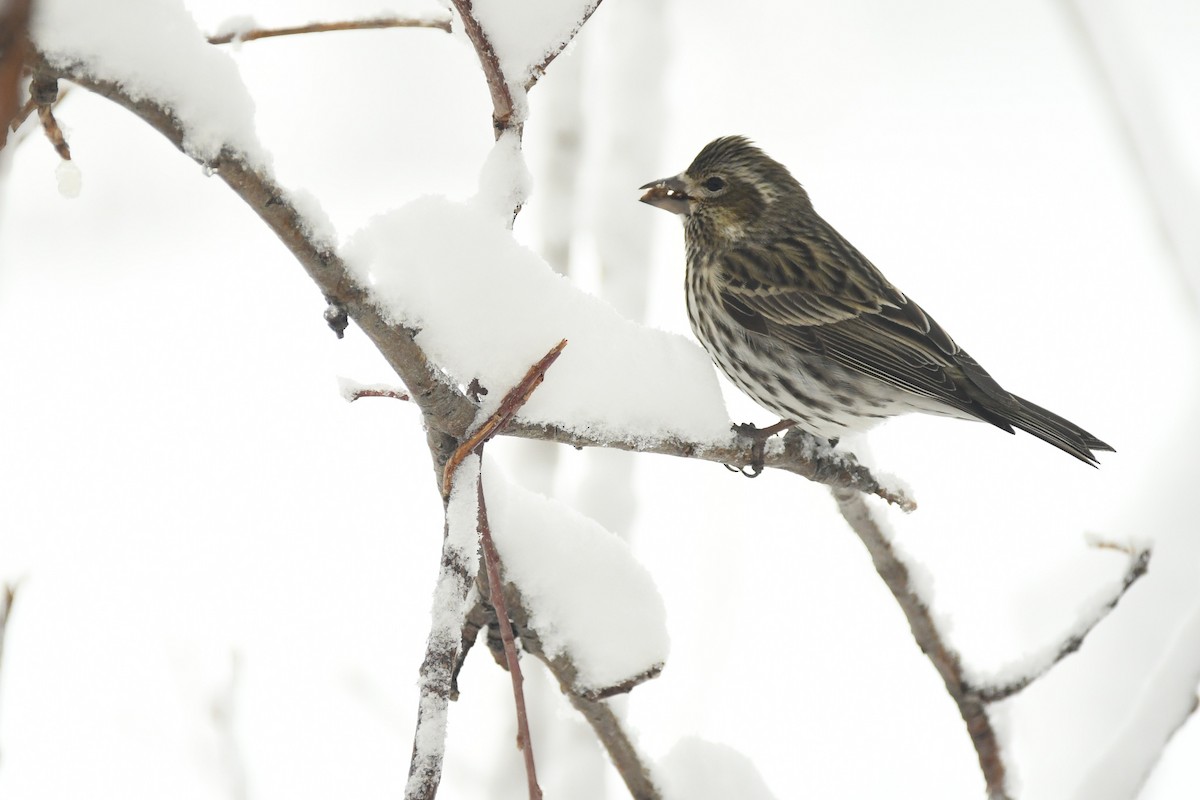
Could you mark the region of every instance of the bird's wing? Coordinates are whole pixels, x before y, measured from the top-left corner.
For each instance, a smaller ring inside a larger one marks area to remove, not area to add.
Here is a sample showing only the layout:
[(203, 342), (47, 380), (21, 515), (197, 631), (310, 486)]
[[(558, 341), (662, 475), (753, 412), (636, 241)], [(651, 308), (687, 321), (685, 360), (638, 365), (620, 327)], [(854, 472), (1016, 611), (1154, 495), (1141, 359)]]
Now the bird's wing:
[(761, 242), (727, 251), (720, 258), (718, 285), (725, 311), (747, 330), (800, 349), (822, 355), (839, 364), (905, 390), (938, 400), (999, 425), (993, 408), (1016, 402), (966, 353), (960, 349), (942, 327), (882, 276), (877, 269), (831, 228), (822, 236), (784, 237), (764, 246)]

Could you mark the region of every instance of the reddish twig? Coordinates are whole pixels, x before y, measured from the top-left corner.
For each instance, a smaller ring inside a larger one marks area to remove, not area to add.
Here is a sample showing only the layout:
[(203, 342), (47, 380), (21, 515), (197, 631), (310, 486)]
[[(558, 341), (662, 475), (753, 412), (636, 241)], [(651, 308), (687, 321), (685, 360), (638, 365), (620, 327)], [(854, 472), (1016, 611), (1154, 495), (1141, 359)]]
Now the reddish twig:
[(546, 370), (556, 361), (567, 344), (567, 340), (563, 339), (535, 364), (531, 366), (525, 375), (503, 398), (496, 412), (462, 442), (450, 457), (444, 467), (442, 485), (443, 496), (449, 496), (454, 475), (458, 467), (469, 454), (500, 432), (510, 421), (544, 379)]
[(9, 130), (15, 132), (33, 112), (38, 107), (32, 96), (13, 117), (9, 125)]
[(392, 17), (379, 17), (369, 19), (323, 23), (313, 23), (305, 25), (276, 28), (257, 28), (241, 32), (234, 32), (207, 37), (210, 44), (217, 45), (268, 38), (315, 33), (357, 30), (370, 30), (400, 28), (425, 28), (438, 29), (448, 33), (452, 30), (450, 18)]
[(471, 42), (479, 58), (493, 104), (493, 126), (495, 138), (499, 139), (501, 135), (515, 125), (519, 130), (522, 120), (514, 120), (515, 108), (513, 97), (506, 77), (500, 65), (498, 57), (490, 39), (474, 15), (472, 0), (451, 0), (463, 24), (464, 31)]
[(43, 130), (55, 149), (60, 158), (66, 161), (71, 160), (71, 152), (64, 135), (54, 116), (52, 105), (39, 105), (37, 111)]
[(477, 483), (478, 505), (478, 524), (482, 553), (489, 585), (489, 597), (495, 611), (500, 632), (507, 666), (512, 683), (517, 721), (517, 745), (523, 754), (530, 800), (541, 800), (542, 792), (537, 782), (533, 749), (523, 688), (523, 678), (500, 573), (500, 559), (491, 534), (486, 508), (481, 474)]

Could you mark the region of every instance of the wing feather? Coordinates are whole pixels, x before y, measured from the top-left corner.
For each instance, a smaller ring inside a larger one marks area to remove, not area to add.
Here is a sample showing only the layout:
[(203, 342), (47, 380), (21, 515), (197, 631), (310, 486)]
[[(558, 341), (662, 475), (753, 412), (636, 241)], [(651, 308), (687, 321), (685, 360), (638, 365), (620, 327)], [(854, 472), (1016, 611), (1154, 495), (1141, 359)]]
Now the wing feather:
[(1016, 407), (1016, 402), (922, 309), (889, 283), (867, 259), (829, 227), (822, 235), (781, 238), (764, 246), (760, 241), (727, 251), (720, 258), (719, 290), (726, 307), (739, 310), (734, 319), (748, 331), (765, 335), (806, 352), (819, 354), (880, 381), (938, 401), (1007, 428), (990, 406)]

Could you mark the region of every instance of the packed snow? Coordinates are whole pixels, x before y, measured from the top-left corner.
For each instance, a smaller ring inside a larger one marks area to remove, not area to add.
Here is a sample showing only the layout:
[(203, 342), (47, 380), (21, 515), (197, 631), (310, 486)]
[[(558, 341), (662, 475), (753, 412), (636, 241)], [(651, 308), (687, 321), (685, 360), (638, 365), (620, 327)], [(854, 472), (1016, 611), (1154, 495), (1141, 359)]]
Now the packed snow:
[(589, 8), (595, 6), (599, 0), (540, 0), (518, 3), (506, 2), (502, 0), (475, 0), (472, 4), (473, 13), (487, 34), (500, 63), (501, 68), (511, 83), (518, 87), (524, 84), (549, 53), (561, 47), (578, 27)]
[(776, 796), (770, 791), (758, 770), (747, 756), (728, 746), (695, 737), (685, 737), (677, 742), (657, 766), (658, 778), (665, 800), (727, 800), (734, 797), (740, 800), (775, 800)]
[(603, 437), (655, 440), (676, 436), (710, 442), (729, 436), (729, 421), (710, 360), (698, 346), (686, 338), (627, 321), (603, 301), (587, 294), (549, 268), (541, 258), (515, 241), (494, 206), (477, 200), (459, 203), (431, 195), (374, 220), (351, 240), (343, 253), (351, 270), (393, 322), (418, 329), (417, 342), (456, 384), (465, 385), (475, 378), (490, 392), (483, 398), (483, 411), (489, 414), (532, 365), (563, 337), (569, 344), (519, 415), (524, 419)]
[(185, 127), (184, 150), (200, 162), (213, 159), (225, 145), (238, 149), (254, 167), (267, 163), (254, 131), (254, 104), (231, 56), (210, 44), (180, 0), (123, 0), (119, 3), (99, 3), (88, 0), (47, 0), (38, 3), (31, 30), (33, 41), (51, 63), (72, 64), (82, 62), (95, 78), (120, 84), (136, 100), (147, 99), (165, 103)]
[(530, 620), (550, 657), (566, 653), (578, 670), (577, 691), (607, 689), (664, 665), (669, 647), (664, 603), (649, 573), (636, 561), (628, 545), (616, 535), (558, 501), (513, 485), (489, 460), (484, 467), (484, 487), (490, 527), (503, 563), (505, 580), (516, 584), (531, 615)]

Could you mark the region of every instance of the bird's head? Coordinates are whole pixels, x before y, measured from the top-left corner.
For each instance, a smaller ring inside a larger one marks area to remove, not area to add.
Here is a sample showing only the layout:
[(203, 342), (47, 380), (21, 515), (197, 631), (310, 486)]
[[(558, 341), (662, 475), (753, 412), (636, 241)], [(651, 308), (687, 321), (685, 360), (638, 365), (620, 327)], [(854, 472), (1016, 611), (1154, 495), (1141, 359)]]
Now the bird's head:
[(717, 139), (706, 145), (682, 174), (645, 184), (641, 189), (649, 190), (639, 199), (646, 203), (683, 216), (687, 230), (720, 240), (733, 241), (776, 227), (779, 221), (799, 211), (812, 209), (805, 191), (782, 164), (772, 159), (743, 136), (730, 136)]

